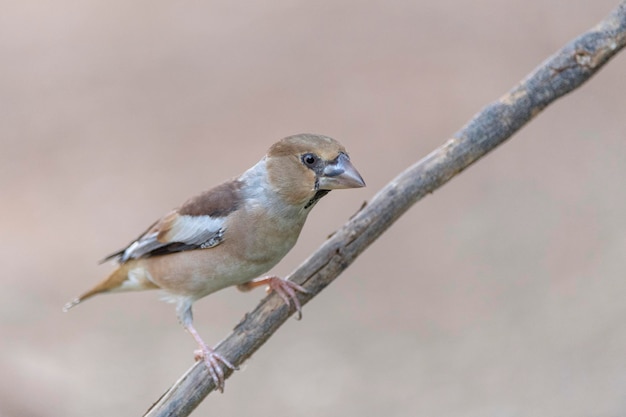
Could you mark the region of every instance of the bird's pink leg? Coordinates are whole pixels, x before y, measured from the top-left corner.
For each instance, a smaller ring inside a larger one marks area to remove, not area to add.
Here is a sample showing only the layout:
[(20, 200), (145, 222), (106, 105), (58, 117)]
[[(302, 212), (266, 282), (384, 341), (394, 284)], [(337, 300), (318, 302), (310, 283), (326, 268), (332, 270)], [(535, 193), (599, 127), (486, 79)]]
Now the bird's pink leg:
[(225, 374), (220, 362), (232, 370), (237, 370), (238, 368), (220, 354), (216, 352), (211, 348), (207, 346), (193, 326), (192, 324), (186, 324), (185, 328), (193, 337), (201, 348), (195, 351), (194, 350), (195, 360), (204, 360), (209, 372), (215, 383), (216, 387), (220, 392), (224, 392), (225, 378)]
[(267, 277), (256, 279), (246, 283), (238, 285), (237, 288), (242, 291), (248, 291), (259, 286), (268, 285), (267, 292), (273, 290), (282, 298), (285, 303), (289, 306), (293, 303), (298, 314), (296, 318), (299, 320), (302, 316), (301, 305), (298, 299), (296, 292), (309, 293), (305, 288), (293, 282), (276, 276)]

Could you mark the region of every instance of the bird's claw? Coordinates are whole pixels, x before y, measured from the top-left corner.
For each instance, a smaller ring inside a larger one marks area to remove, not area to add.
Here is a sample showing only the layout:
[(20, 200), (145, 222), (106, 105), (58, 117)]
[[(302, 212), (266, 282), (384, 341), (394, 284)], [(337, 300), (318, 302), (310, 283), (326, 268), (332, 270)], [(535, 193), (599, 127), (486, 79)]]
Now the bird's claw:
[(268, 290), (272, 290), (278, 294), (289, 307), (293, 303), (297, 313), (296, 319), (300, 320), (302, 317), (301, 305), (296, 292), (309, 293), (305, 288), (291, 281), (277, 277), (268, 277), (266, 279), (269, 287)]
[(223, 393), (225, 384), (225, 375), (224, 370), (220, 362), (232, 370), (238, 370), (238, 367), (235, 366), (222, 355), (216, 352), (212, 349), (206, 346), (202, 346), (201, 348), (194, 351), (194, 356), (196, 361), (203, 360), (207, 367), (217, 389)]

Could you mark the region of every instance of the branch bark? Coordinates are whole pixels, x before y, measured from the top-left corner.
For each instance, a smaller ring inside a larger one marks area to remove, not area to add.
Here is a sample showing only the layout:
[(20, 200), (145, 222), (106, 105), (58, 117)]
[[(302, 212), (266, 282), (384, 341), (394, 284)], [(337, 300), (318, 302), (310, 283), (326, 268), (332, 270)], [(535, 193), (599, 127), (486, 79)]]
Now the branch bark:
[[(311, 293), (300, 296), (303, 305), (326, 287), (374, 241), (417, 201), (441, 186), (470, 165), (502, 143), (554, 101), (583, 84), (626, 45), (626, 0), (624, 0), (598, 25), (573, 40), (539, 66), (515, 87), (499, 99), (488, 105), (451, 138), (424, 158), (404, 171), (377, 193), (370, 203), (356, 214), (290, 275), (289, 279), (304, 286)], [(217, 346), (217, 351), (234, 364), (239, 366), (256, 351), (293, 313), (277, 295), (270, 294), (236, 326), (232, 333)], [(188, 416), (195, 408), (215, 387), (203, 362), (197, 362), (145, 413), (147, 417)], [(226, 368), (227, 377), (233, 372)]]

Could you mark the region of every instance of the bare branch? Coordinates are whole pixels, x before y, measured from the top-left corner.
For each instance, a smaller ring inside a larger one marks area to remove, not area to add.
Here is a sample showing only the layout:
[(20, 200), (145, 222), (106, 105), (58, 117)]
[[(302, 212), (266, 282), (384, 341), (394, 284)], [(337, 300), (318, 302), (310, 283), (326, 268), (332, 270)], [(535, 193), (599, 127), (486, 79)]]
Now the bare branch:
[[(442, 185), (507, 139), (552, 102), (583, 84), (626, 44), (626, 0), (605, 19), (596, 26), (572, 41), (547, 60), (503, 97), (487, 106), (449, 140), (424, 158), (403, 172), (378, 192), (369, 205), (364, 207), (291, 274), (290, 279), (304, 286), (310, 293), (301, 295), (301, 303), (306, 303), (328, 285), (344, 270), (376, 239), (416, 202)], [(293, 313), (278, 296), (270, 294), (236, 326), (234, 330), (216, 349), (232, 363), (239, 365), (252, 355)], [(203, 363), (199, 362), (189, 369), (147, 412), (145, 416), (187, 416), (215, 387)], [(232, 372), (225, 369), (227, 376)]]

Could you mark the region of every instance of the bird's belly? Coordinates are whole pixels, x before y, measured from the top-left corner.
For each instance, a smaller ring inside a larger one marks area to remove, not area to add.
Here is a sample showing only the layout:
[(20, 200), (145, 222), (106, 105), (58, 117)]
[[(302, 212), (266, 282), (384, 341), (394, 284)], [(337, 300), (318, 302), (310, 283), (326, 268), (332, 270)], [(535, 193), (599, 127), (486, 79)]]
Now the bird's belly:
[[(150, 258), (151, 261), (146, 268), (152, 281), (156, 283), (160, 288), (171, 294), (188, 296), (198, 299), (226, 287), (245, 283), (265, 273), (278, 263), (293, 245), (288, 244), (275, 246), (252, 257), (245, 257), (227, 250), (226, 245), (214, 248), (188, 251)], [(175, 260), (171, 257), (180, 257), (184, 259)]]
[(247, 282), (267, 272), (280, 261), (295, 244), (304, 223), (305, 216), (286, 216), (282, 218), (268, 218), (262, 209), (251, 210), (244, 216), (247, 220), (226, 224), (226, 232), (222, 243), (213, 248), (190, 250), (157, 257), (149, 258), (149, 272), (154, 282), (169, 293), (188, 296), (198, 299), (223, 288)]

